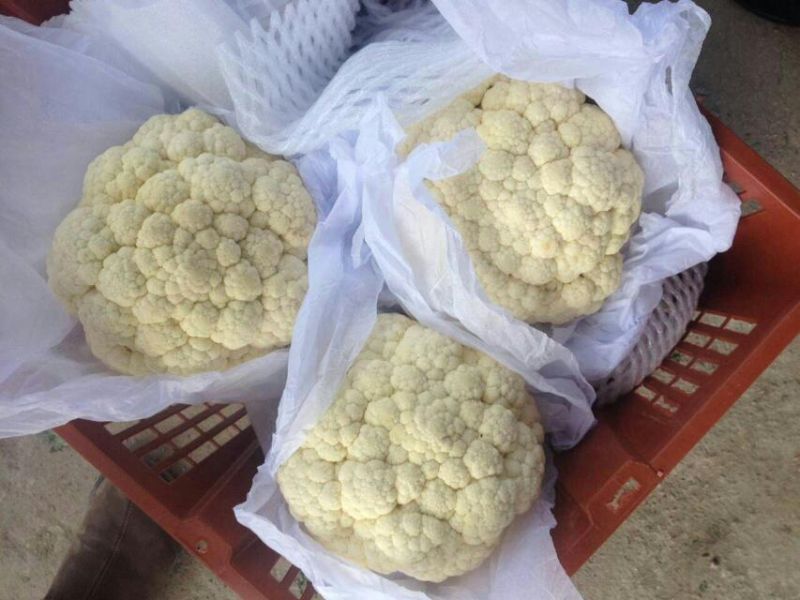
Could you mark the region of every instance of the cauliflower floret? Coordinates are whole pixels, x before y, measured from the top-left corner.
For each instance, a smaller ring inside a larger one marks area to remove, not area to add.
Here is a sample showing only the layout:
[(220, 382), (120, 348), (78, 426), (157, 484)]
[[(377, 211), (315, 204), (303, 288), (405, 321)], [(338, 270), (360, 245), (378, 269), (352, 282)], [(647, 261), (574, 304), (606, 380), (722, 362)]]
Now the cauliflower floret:
[(143, 124), (129, 143), (108, 149), (88, 166), (81, 203), (58, 226), (47, 262), (50, 288), (82, 322), (92, 352), (113, 369), (133, 375), (161, 372), (182, 374), (224, 369), (289, 343), (295, 318), (307, 288), (306, 249), (316, 223), (315, 207), (294, 167), (247, 144), (235, 131), (198, 109), (190, 109), (179, 115), (156, 115)]
[(424, 581), (440, 581), (476, 568), (492, 551), (515, 516), (528, 510), (539, 494), (544, 467), (543, 434), (535, 404), (526, 391), (522, 378), (490, 359), (400, 315), (383, 314), (379, 319), (363, 350), (351, 368), (337, 396), (303, 444), (278, 471), (278, 483), (293, 515), (328, 549), (380, 573), (402, 572)]
[(630, 152), (620, 147), (620, 136), (610, 118), (597, 107), (587, 103), (582, 93), (553, 84), (529, 83), (498, 77), (477, 88), (427, 119), (410, 127), (399, 153), (408, 154), (417, 144), (450, 139), (461, 129), (473, 126), (488, 147), (476, 166), (459, 176), (426, 184), (460, 230), (478, 277), (490, 298), (524, 321), (559, 324), (598, 310), (606, 298), (620, 285), (622, 266), (621, 251), (640, 212), (644, 176)]

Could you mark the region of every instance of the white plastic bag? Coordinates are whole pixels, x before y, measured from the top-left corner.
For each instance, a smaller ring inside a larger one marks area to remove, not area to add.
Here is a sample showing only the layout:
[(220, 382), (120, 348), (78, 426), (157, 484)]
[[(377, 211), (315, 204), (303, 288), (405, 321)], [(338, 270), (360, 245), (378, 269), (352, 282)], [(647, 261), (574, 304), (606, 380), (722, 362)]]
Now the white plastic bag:
[(55, 228), (80, 199), (83, 176), (90, 161), (111, 146), (125, 142), (150, 115), (177, 110), (172, 89), (159, 87), (160, 82), (108, 37), (61, 27), (63, 19), (38, 29), (13, 19), (0, 18), (0, 206), (0, 308), (0, 437), (37, 432), (77, 418), (123, 421), (149, 416), (171, 404), (207, 401), (227, 402), (266, 397), (284, 379), (288, 350), (278, 351), (225, 371), (182, 377), (163, 375), (141, 378), (113, 374), (91, 355), (80, 327), (48, 289), (45, 262)]
[(222, 117), (249, 139), (269, 152), (286, 155), (294, 153), (284, 146), (264, 144), (253, 132), (291, 131), (287, 124), (299, 119), (330, 79), (348, 54), (359, 3), (355, 0), (72, 0), (72, 12), (62, 22), (69, 29), (103, 35), (133, 57), (165, 86), (176, 91), (187, 104), (196, 105)]
[(245, 502), (235, 508), (237, 520), (257, 534), (261, 540), (301, 569), (325, 600), (485, 600), (538, 599), (567, 600), (580, 600), (580, 596), (558, 561), (550, 532), (555, 523), (552, 513), (554, 481), (553, 470), (543, 485), (543, 495), (528, 512), (516, 518), (505, 534), (499, 547), (480, 567), (470, 573), (435, 584), (427, 584), (402, 576), (382, 576), (360, 567), (329, 552), (307, 534), (292, 516), (267, 465), (259, 468)]
[[(646, 174), (643, 215), (626, 249), (622, 284), (597, 313), (564, 326), (542, 328), (574, 353), (585, 376), (591, 381), (605, 378), (631, 349), (661, 296), (661, 281), (728, 248), (738, 220), (740, 202), (721, 180), (722, 170), (716, 143), (689, 90), (688, 82), (710, 22), (707, 14), (689, 0), (642, 4), (632, 16), (621, 0), (457, 0), (433, 0), (445, 18), (421, 2), (412, 2), (396, 13), (377, 10), (356, 34), (358, 42), (372, 41), (347, 60), (310, 108), (281, 131), (252, 128), (248, 133), (263, 146), (283, 152), (307, 152), (337, 133), (355, 127), (378, 93), (384, 96), (402, 126), (418, 121), (498, 71), (516, 78), (578, 86), (612, 117)], [(259, 95), (233, 99), (239, 113), (252, 120), (270, 103)], [(243, 73), (257, 62), (232, 50), (228, 58)], [(457, 274), (466, 257), (449, 255), (448, 270)], [(484, 339), (491, 331), (470, 327), (475, 335)], [(433, 303), (433, 309), (457, 317), (453, 311)], [(458, 239), (457, 232), (447, 223), (447, 236)], [(464, 280), (457, 285), (469, 289), (471, 282)], [(418, 202), (425, 204), (424, 194), (416, 194)], [(250, 53), (260, 52), (256, 43)]]
[(229, 115), (232, 109), (232, 102), (218, 63), (217, 46), (233, 39), (234, 33), (246, 27), (245, 17), (265, 17), (264, 13), (237, 11), (237, 5), (213, 0), (152, 0), (144, 2), (137, 0), (72, 0), (70, 14), (62, 20), (63, 27), (105, 38), (118, 46), (142, 65), (165, 87), (174, 90), (188, 103)]
[[(288, 350), (278, 351), (228, 370), (183, 377), (165, 375), (137, 378), (113, 374), (90, 354), (81, 330), (49, 290), (43, 265), (55, 228), (81, 197), (82, 180), (88, 163), (108, 147), (125, 142), (150, 115), (179, 110), (180, 105), (199, 105), (237, 127), (231, 90), (222, 69), (224, 49), (245, 31), (258, 32), (269, 60), (256, 66), (260, 71), (255, 81), (232, 81), (237, 95), (255, 94), (251, 86), (265, 85), (279, 114), (277, 124), (302, 112), (333, 74), (349, 48), (358, 4), (357, 0), (145, 0), (73, 0), (70, 15), (56, 17), (40, 28), (10, 18), (0, 21), (0, 143), (0, 174), (3, 211), (0, 215), (0, 275), (10, 284), (0, 289), (0, 437), (35, 432), (77, 418), (118, 421), (142, 418), (175, 403), (242, 401), (255, 398), (276, 400), (275, 386), (285, 375)], [(257, 119), (269, 124), (269, 114), (262, 112)], [(257, 430), (263, 429), (256, 416), (251, 418)]]
[[(224, 49), (245, 31), (258, 32), (271, 60), (255, 80), (267, 88), (278, 118), (272, 125), (284, 123), (302, 113), (343, 60), (350, 45), (358, 2), (351, 0), (230, 0), (226, 2), (171, 0), (75, 0), (70, 15), (57, 17), (39, 28), (5, 17), (0, 24), (0, 109), (0, 200), (0, 273), (9, 284), (0, 289), (0, 437), (35, 432), (79, 417), (116, 421), (142, 418), (176, 402), (231, 401), (257, 396), (276, 375), (285, 372), (286, 350), (263, 357), (225, 372), (182, 377), (164, 375), (137, 379), (113, 374), (90, 354), (79, 327), (48, 289), (43, 265), (56, 226), (79, 201), (83, 175), (89, 162), (108, 147), (125, 142), (150, 115), (179, 110), (179, 103), (200, 105), (236, 126), (230, 82), (238, 95), (254, 94), (247, 81), (228, 82), (222, 71)], [(270, 123), (268, 112), (256, 116), (258, 122)]]
[[(309, 290), (299, 316), (291, 346), (287, 385), (279, 407), (276, 428), (265, 464), (259, 469), (245, 503), (236, 508), (237, 519), (256, 533), (268, 545), (299, 567), (326, 599), (409, 600), (435, 599), (470, 600), (506, 600), (513, 597), (577, 599), (578, 595), (557, 560), (549, 530), (555, 524), (551, 512), (554, 480), (552, 468), (543, 494), (532, 510), (516, 519), (498, 548), (482, 566), (470, 573), (438, 584), (425, 584), (405, 576), (381, 576), (328, 552), (292, 517), (274, 478), (279, 467), (297, 448), (333, 400), (347, 370), (368, 337), (376, 321), (378, 298), (385, 280), (372, 251), (367, 213), (362, 214), (366, 195), (389, 193), (384, 182), (397, 166), (394, 145), (399, 130), (386, 104), (378, 103), (367, 114), (357, 134), (335, 139), (328, 148), (304, 157), (297, 164), (318, 203), (332, 207), (326, 218), (320, 223), (309, 247)], [(438, 162), (438, 173), (461, 169), (470, 164), (470, 155), (454, 156), (449, 150), (459, 151), (460, 143), (438, 145), (416, 168), (425, 173)], [(465, 344), (497, 354), (497, 349), (490, 347), (454, 324), (427, 314), (425, 323)], [(588, 414), (589, 399), (583, 398), (583, 413), (576, 403), (572, 419), (550, 420), (563, 429), (584, 427), (581, 417)], [(564, 398), (536, 393), (539, 406), (546, 415), (550, 404), (564, 406)], [(522, 371), (530, 383), (547, 386), (547, 379), (531, 371)], [(541, 360), (544, 365), (558, 369), (558, 357)]]
[(423, 184), (425, 179), (439, 179), (456, 175), (474, 165), (483, 149), (483, 144), (474, 132), (468, 130), (447, 143), (421, 145), (403, 161), (397, 159), (395, 148), (406, 135), (385, 106), (380, 122), (370, 125), (381, 130), (374, 138), (372, 153), (382, 152), (388, 156), (382, 172), (367, 164), (361, 165), (372, 183), (362, 195), (363, 225), (365, 239), (388, 286), (408, 312), (421, 322), (482, 351), (523, 376), (537, 395), (545, 426), (556, 448), (572, 447), (582, 438), (594, 422), (590, 407), (594, 398), (592, 390), (582, 377), (577, 362), (568, 350), (539, 331), (520, 322), (489, 301), (478, 281), (460, 237), (446, 215)]
[[(585, 373), (601, 377), (624, 355), (660, 296), (660, 280), (728, 247), (739, 215), (736, 199), (723, 183), (716, 146), (688, 91), (688, 79), (707, 26), (706, 14), (688, 1), (642, 8), (635, 18), (628, 15), (625, 3), (602, 0), (542, 1), (496, 3), (476, 0), (464, 2), (436, 2), (471, 48), (472, 58), (449, 36), (425, 36), (436, 29), (436, 14), (418, 12), (415, 17), (430, 24), (404, 42), (391, 55), (392, 30), (380, 32), (382, 42), (367, 46), (345, 63), (296, 130), (326, 115), (322, 136), (358, 121), (369, 109), (372, 99), (358, 92), (383, 93), (402, 124), (422, 118), (493, 72), (502, 71), (512, 76), (579, 86), (611, 115), (647, 172), (645, 212), (627, 250), (624, 285), (599, 314), (553, 331), (577, 353)], [(330, 146), (340, 181), (334, 213), (350, 211), (344, 237), (353, 239), (361, 261), (365, 260), (361, 239), (390, 287), (414, 316), (466, 343), (480, 341), (511, 365), (529, 328), (487, 305), (456, 232), (421, 184), (422, 178), (450, 175), (474, 158), (474, 139), (467, 134), (449, 143), (421, 148), (403, 164), (391, 155), (399, 133), (385, 116), (382, 122), (362, 123), (352, 151), (338, 143)], [(311, 539), (290, 515), (275, 482), (274, 475), (327, 406), (343, 374), (341, 360), (319, 369), (319, 360), (300, 367), (290, 359), (289, 385), (283, 398), (272, 448), (244, 505), (237, 508), (237, 518), (304, 571), (326, 598), (577, 598), (577, 594), (558, 565), (542, 514), (550, 516), (545, 501), (516, 524), (492, 559), (471, 574), (429, 586), (404, 577), (382, 577), (333, 556)], [(370, 330), (364, 325), (353, 339), (344, 332), (319, 339), (318, 352), (327, 345), (334, 357), (351, 359)], [(453, 55), (473, 67), (475, 55), (488, 61), (468, 72), (444, 67)], [(307, 383), (332, 366), (338, 370), (322, 388)], [(319, 142), (312, 131), (295, 137), (305, 149)], [(328, 247), (332, 257), (353, 257), (347, 247)], [(304, 160), (306, 174), (319, 152)], [(359, 210), (363, 212), (360, 226), (352, 222)], [(360, 205), (351, 207), (353, 194), (361, 197)], [(444, 57), (445, 42), (454, 53)]]
[[(77, 418), (118, 421), (142, 418), (175, 403), (244, 401), (250, 399), (279, 398), (274, 391), (285, 375), (288, 350), (277, 351), (229, 370), (182, 377), (163, 375), (136, 378), (113, 374), (90, 354), (81, 330), (48, 289), (44, 263), (55, 228), (80, 199), (83, 175), (90, 160), (111, 146), (125, 142), (150, 115), (179, 110), (178, 100), (203, 106), (235, 124), (233, 105), (221, 69), (220, 48), (249, 25), (266, 27), (273, 33), (292, 29), (298, 38), (309, 39), (330, 25), (313, 21), (326, 13), (308, 0), (231, 0), (227, 3), (211, 2), (109, 0), (105, 2), (85, 0), (73, 2), (72, 13), (37, 28), (5, 17), (0, 23), (0, 170), (2, 209), (0, 216), (0, 274), (8, 284), (0, 289), (0, 437), (35, 432)], [(328, 42), (341, 45), (351, 29), (357, 4), (351, 0), (324, 0), (327, 10), (342, 8), (350, 16)], [(286, 67), (300, 71), (313, 61), (297, 54), (290, 35), (284, 35), (276, 51), (285, 52)], [(306, 89), (320, 84), (319, 73), (308, 73)]]
[(717, 146), (706, 120), (701, 116), (688, 85), (692, 71), (710, 23), (708, 15), (690, 0), (641, 5), (633, 16), (628, 14), (627, 4), (613, 0), (510, 0), (501, 4), (479, 0), (433, 0), (467, 45), (496, 71), (518, 79), (574, 85), (596, 101), (610, 115), (646, 174), (642, 216), (625, 253), (622, 284), (598, 312), (561, 327), (545, 329), (575, 353), (582, 371), (591, 382), (605, 378), (630, 351), (661, 296), (661, 281), (730, 247), (739, 215), (739, 201), (722, 179), (722, 168)]

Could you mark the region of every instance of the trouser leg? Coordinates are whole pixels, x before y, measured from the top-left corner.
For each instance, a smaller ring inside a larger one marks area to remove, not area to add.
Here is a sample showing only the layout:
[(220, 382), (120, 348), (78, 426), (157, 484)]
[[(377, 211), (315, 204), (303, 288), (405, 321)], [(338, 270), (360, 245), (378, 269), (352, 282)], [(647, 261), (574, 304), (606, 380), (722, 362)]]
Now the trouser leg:
[(115, 487), (104, 480), (94, 490), (87, 513), (78, 536), (61, 565), (45, 600), (145, 600), (152, 597), (152, 591), (160, 576), (166, 573), (173, 563), (178, 551), (177, 543), (129, 500)]

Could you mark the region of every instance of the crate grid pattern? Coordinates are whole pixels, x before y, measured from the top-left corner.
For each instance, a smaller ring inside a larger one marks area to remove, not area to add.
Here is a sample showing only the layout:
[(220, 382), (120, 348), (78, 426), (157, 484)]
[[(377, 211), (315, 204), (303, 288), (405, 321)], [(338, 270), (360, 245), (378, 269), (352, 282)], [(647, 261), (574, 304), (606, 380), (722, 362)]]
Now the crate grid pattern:
[(148, 419), (121, 423), (104, 423), (105, 429), (129, 451), (142, 460), (146, 467), (156, 472), (165, 483), (172, 483), (190, 471), (251, 426), (243, 404), (216, 405), (202, 404), (198, 405), (175, 405)]
[(686, 333), (678, 344), (668, 353), (664, 362), (649, 375), (635, 389), (633, 395), (636, 400), (650, 405), (655, 410), (663, 412), (670, 416), (676, 414), (686, 400), (700, 390), (709, 376), (714, 374), (723, 362), (729, 360), (737, 349), (745, 342), (744, 338), (754, 330), (757, 324), (750, 319), (726, 315), (710, 311), (696, 311)]

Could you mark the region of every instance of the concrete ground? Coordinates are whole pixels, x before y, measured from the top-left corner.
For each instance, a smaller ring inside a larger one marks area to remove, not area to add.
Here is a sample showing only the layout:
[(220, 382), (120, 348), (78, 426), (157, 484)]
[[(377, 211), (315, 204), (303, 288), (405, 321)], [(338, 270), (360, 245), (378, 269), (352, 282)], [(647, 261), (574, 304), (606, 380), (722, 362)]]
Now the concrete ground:
[[(800, 598), (800, 434), (800, 342), (798, 338), (574, 578), (586, 600), (792, 600)], [(730, 0), (699, 0), (715, 20), (694, 78), (695, 89), (709, 96), (705, 104), (796, 185), (800, 187), (800, 30), (777, 26), (750, 15)], [(0, 442), (0, 600), (41, 599), (81, 519), (87, 496), (98, 474), (51, 433)], [(158, 593), (161, 600), (234, 599), (233, 595), (194, 559), (184, 556), (173, 569), (169, 583)]]

